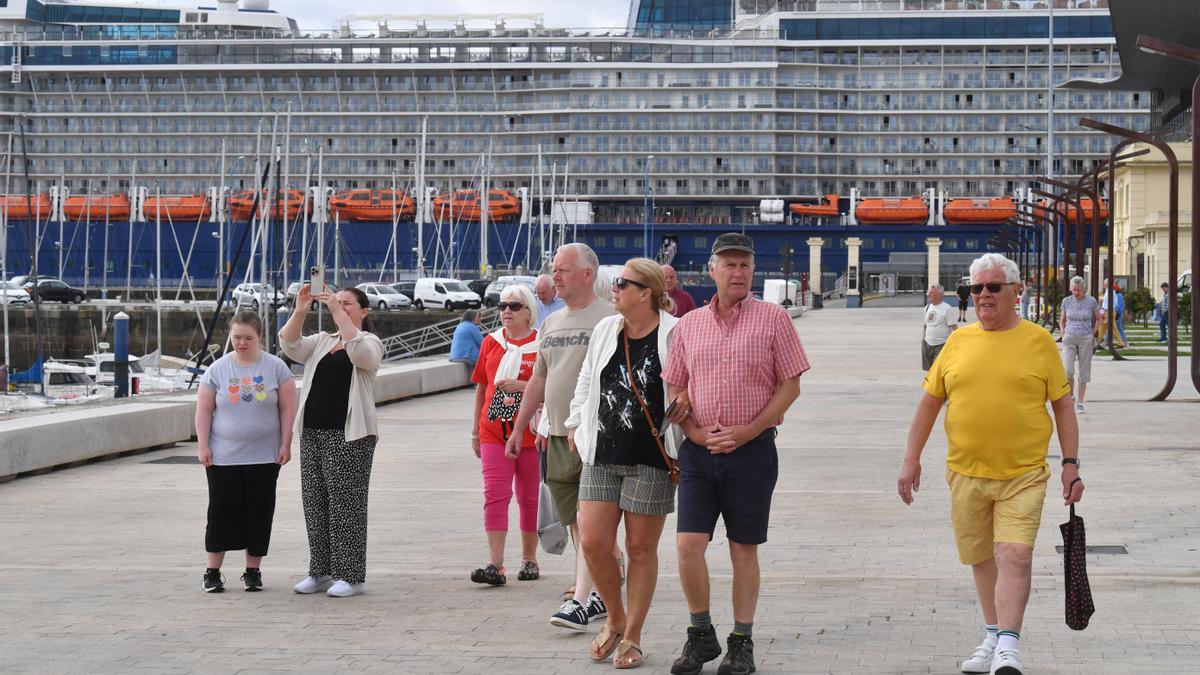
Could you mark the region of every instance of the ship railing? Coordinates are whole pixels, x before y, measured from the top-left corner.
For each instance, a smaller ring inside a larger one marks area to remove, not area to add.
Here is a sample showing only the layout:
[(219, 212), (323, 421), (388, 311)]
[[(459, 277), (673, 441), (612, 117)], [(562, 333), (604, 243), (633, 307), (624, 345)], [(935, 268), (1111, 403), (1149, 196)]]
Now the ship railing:
[(847, 279), (844, 274), (837, 278), (831, 290), (822, 293), (822, 298), (825, 300), (835, 299), (845, 297), (846, 293)]
[[(460, 316), (451, 319), (389, 337), (384, 340), (384, 362), (392, 362), (412, 357), (445, 351), (451, 344), (455, 330), (462, 320)], [(501, 327), (498, 309), (481, 309), (480, 320), (480, 329), (485, 335)]]

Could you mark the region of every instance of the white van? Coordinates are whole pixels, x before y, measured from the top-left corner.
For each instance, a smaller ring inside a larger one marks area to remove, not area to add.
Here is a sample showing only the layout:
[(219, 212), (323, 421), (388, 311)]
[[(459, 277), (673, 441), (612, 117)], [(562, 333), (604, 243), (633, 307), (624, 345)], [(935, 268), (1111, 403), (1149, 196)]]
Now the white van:
[(465, 282), (459, 280), (446, 278), (421, 278), (416, 281), (414, 292), (414, 305), (417, 309), (438, 308), (452, 311), (457, 309), (480, 308), (481, 302), (479, 295), (468, 288)]

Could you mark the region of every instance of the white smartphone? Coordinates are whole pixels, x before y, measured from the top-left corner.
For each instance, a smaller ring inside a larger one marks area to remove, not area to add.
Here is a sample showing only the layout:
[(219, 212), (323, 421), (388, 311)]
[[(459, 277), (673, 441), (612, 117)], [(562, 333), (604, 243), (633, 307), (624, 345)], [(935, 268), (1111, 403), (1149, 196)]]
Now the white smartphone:
[(311, 288), (311, 293), (313, 297), (325, 291), (325, 272), (323, 266), (312, 266), (310, 269), (309, 281)]

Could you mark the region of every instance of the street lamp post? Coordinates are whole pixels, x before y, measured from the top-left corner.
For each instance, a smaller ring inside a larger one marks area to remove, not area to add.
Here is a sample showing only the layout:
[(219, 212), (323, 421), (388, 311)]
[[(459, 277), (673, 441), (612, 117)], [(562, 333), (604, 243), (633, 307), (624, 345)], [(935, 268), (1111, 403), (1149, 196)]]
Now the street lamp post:
[(643, 249), (644, 257), (649, 257), (649, 224), (650, 220), (649, 201), (649, 187), (648, 174), (650, 163), (654, 158), (653, 154), (647, 156), (644, 162), (643, 194), (644, 198)]

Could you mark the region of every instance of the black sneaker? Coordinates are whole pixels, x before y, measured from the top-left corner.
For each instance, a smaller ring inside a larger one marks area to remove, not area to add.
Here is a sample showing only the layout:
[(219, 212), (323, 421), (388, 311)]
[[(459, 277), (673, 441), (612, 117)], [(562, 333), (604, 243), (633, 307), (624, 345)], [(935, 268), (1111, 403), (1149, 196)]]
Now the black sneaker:
[(555, 626), (572, 630), (581, 631), (586, 630), (589, 621), (587, 608), (572, 598), (563, 603), (559, 610), (550, 619), (550, 624)]
[(518, 579), (521, 581), (527, 581), (538, 580), (540, 577), (540, 569), (538, 564), (536, 561), (528, 560), (524, 560), (518, 574)]
[(709, 625), (703, 628), (692, 626), (687, 627), (687, 640), (683, 648), (681, 656), (674, 661), (670, 672), (675, 675), (695, 675), (700, 672), (704, 664), (715, 659), (721, 655), (722, 651), (713, 626)]
[(497, 566), (489, 563), (485, 568), (480, 568), (473, 571), (470, 578), (475, 583), (485, 584), (497, 586), (506, 584), (506, 576), (503, 568), (497, 568)]
[(727, 640), (727, 653), (718, 669), (718, 675), (748, 675), (756, 670), (753, 658), (753, 642), (750, 637), (731, 633)]
[(219, 569), (208, 568), (204, 574), (202, 585), (202, 591), (209, 593), (216, 593), (223, 592), (224, 588), (224, 580)]
[(606, 618), (608, 616), (606, 605), (597, 591), (592, 591), (589, 595), (588, 602), (586, 609), (588, 620), (590, 622)]
[(263, 585), (261, 572), (259, 568), (247, 568), (241, 579), (244, 583), (245, 592), (257, 592), (262, 590)]

